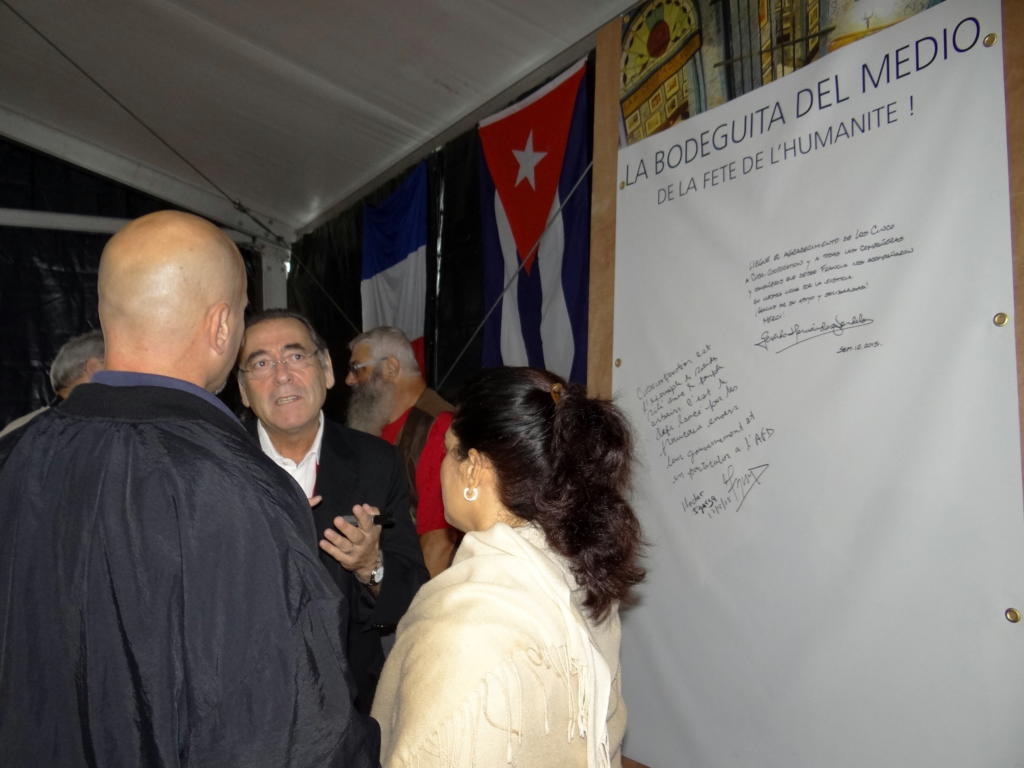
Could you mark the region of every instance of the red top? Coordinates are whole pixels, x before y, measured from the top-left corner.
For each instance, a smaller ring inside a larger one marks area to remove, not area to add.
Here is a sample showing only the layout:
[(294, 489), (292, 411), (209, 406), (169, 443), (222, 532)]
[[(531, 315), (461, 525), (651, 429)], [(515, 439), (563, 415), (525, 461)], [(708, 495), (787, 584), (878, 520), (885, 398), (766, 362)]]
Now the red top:
[[(433, 530), (445, 529), (448, 525), (444, 517), (444, 509), (440, 481), (440, 467), (445, 453), (444, 436), (453, 419), (452, 412), (442, 412), (437, 416), (432, 424), (416, 467), (416, 491), (418, 499), (416, 514), (416, 529), (418, 536)], [(405, 411), (399, 418), (383, 427), (381, 437), (393, 445), (397, 443), (398, 436), (412, 408)]]

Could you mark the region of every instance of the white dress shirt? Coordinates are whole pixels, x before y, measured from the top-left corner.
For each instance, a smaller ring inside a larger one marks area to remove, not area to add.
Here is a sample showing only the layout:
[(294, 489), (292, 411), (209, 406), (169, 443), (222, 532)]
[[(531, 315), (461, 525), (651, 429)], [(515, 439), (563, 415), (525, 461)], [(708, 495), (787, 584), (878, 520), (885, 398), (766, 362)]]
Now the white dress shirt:
[(258, 422), (257, 431), (262, 451), (287, 472), (301, 487), (307, 498), (311, 497), (315, 488), (322, 440), (324, 431), (324, 418), (321, 410), (319, 418), (319, 426), (311, 448), (302, 460), (297, 463), (292, 460), (281, 455), (274, 446), (262, 423)]

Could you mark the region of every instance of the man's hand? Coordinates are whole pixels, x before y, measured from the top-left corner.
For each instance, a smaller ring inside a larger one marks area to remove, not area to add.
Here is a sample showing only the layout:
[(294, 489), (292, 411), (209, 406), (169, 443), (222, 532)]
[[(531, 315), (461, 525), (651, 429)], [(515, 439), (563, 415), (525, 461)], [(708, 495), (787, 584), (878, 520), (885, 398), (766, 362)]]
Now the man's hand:
[[(382, 528), (374, 523), (374, 517), (379, 514), (379, 509), (367, 504), (358, 504), (353, 506), (353, 513), (359, 525), (353, 525), (340, 516), (334, 518), (333, 522), (338, 531), (326, 529), (319, 543), (320, 548), (329, 554), (347, 570), (355, 574), (356, 578), (364, 584), (369, 581), (372, 572), (377, 565), (380, 553), (379, 542)], [(380, 587), (370, 587), (375, 595)]]

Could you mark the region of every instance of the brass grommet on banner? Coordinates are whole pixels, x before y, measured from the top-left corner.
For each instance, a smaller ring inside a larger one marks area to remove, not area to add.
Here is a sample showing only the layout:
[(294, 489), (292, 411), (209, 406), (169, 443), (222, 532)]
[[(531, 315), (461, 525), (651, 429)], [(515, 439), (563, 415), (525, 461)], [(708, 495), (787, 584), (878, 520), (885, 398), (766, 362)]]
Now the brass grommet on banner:
[(1008, 608), (1005, 612), (1005, 616), (1008, 621), (1012, 623), (1019, 623), (1021, 619), (1021, 612), (1014, 608)]
[(998, 327), (1002, 327), (1006, 326), (1009, 320), (1008, 314), (1004, 312), (1000, 312), (995, 314), (993, 318), (993, 323)]
[(614, 362), (615, 367), (621, 367), (622, 363), (622, 361), (620, 358), (616, 358)]
[(624, 189), (625, 185), (625, 183), (624, 181), (620, 181), (619, 188), (620, 190)]
[(999, 37), (994, 33), (988, 33), (983, 39), (983, 45), (986, 47), (991, 47), (995, 44)]

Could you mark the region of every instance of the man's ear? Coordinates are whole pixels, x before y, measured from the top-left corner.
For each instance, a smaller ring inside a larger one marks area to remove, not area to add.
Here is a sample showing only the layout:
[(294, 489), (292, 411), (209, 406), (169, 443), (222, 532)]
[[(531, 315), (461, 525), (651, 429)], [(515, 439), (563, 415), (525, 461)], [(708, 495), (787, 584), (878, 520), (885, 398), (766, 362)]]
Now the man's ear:
[(321, 363), (323, 367), (325, 375), (325, 383), (328, 390), (332, 388), (335, 384), (335, 379), (331, 357), (329, 352), (326, 348), (317, 353), (321, 355)]
[(231, 339), (231, 323), (235, 320), (231, 316), (231, 308), (227, 303), (221, 302), (213, 306), (208, 314), (207, 325), (207, 336), (209, 345), (218, 355), (231, 354), (236, 354), (238, 350), (229, 350)]
[(401, 367), (397, 359), (393, 356), (386, 356), (380, 363), (380, 368), (382, 377), (390, 381), (394, 381), (398, 379), (401, 371)]
[(93, 357), (87, 360), (84, 366), (86, 380), (89, 380), (94, 373), (104, 369), (104, 362), (102, 359)]

